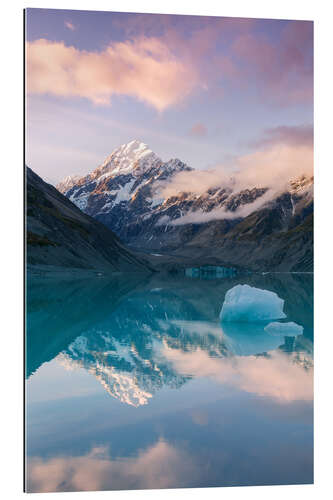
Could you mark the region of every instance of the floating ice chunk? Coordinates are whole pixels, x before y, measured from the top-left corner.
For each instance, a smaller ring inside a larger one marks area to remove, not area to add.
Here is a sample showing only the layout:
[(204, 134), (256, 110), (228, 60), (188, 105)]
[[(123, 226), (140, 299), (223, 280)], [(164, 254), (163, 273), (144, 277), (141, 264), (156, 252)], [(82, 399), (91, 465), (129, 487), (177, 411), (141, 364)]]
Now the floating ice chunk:
[(271, 322), (264, 328), (266, 332), (270, 334), (270, 335), (279, 336), (283, 335), (284, 336), (293, 336), (302, 335), (303, 333), (303, 326), (299, 325), (294, 322), (281, 323), (279, 322)]
[(260, 289), (246, 285), (236, 285), (226, 293), (225, 298), (220, 315), (222, 322), (257, 322), (281, 319), (286, 317), (283, 311), (284, 301), (276, 293), (266, 290)]

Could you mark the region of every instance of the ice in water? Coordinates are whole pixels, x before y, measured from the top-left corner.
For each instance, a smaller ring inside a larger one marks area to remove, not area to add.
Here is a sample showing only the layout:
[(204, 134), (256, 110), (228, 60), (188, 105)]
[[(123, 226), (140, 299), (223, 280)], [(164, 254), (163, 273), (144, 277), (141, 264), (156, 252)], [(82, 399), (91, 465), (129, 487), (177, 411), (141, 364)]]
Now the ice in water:
[(270, 322), (264, 329), (265, 331), (271, 335), (278, 336), (280, 337), (281, 335), (286, 336), (295, 336), (302, 335), (303, 333), (303, 327), (294, 322), (280, 323), (282, 322)]
[(286, 317), (285, 313), (283, 312), (284, 300), (279, 297), (276, 293), (270, 291), (257, 288), (246, 285), (237, 285), (227, 291), (220, 315), (222, 322), (258, 322), (282, 319)]

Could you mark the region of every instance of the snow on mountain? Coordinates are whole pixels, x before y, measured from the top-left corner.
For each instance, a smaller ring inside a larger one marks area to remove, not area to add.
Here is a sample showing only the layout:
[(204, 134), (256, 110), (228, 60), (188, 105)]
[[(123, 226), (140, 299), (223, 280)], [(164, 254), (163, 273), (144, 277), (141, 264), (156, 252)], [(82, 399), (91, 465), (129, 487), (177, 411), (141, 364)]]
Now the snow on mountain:
[(70, 175), (66, 177), (57, 185), (57, 189), (61, 192), (63, 193), (67, 191), (80, 180), (80, 176), (76, 175), (72, 175), (71, 177)]
[(131, 173), (135, 175), (139, 175), (156, 163), (161, 162), (161, 159), (156, 156), (148, 147), (147, 145), (137, 140), (134, 140), (130, 142), (122, 145), (113, 151), (95, 171), (90, 176), (91, 179), (101, 181), (110, 176), (123, 175)]
[(174, 159), (164, 162), (143, 143), (135, 140), (116, 148), (98, 168), (82, 178), (67, 178), (56, 186), (64, 194), (83, 211), (101, 221), (109, 227), (124, 226), (132, 222), (133, 216), (146, 217), (150, 211), (161, 206), (165, 201), (160, 193), (161, 182), (168, 180), (179, 172), (192, 169), (178, 159)]
[(101, 165), (89, 174), (83, 177), (77, 176), (68, 176), (56, 186), (58, 190), (65, 194), (68, 190), (76, 184), (81, 185), (91, 182), (100, 182), (104, 181), (109, 177), (113, 177), (117, 175), (125, 175), (131, 173), (135, 175), (139, 175), (145, 170), (150, 168), (154, 163), (159, 162), (161, 163), (161, 159), (156, 156), (148, 147), (147, 145), (137, 140), (134, 140), (130, 142), (122, 145), (113, 151), (104, 161)]

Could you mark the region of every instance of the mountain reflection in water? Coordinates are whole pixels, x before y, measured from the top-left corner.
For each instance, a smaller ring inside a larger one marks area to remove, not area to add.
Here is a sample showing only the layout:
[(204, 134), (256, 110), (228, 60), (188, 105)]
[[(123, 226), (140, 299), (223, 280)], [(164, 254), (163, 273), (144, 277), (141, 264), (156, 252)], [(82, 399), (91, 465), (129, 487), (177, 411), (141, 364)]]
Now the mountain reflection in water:
[[(223, 279), (194, 280), (190, 277), (165, 277), (119, 276), (108, 282), (106, 278), (62, 282), (30, 279), (27, 293), (27, 490), (32, 491), (67, 491), (76, 490), (312, 483), (313, 317), (313, 276), (302, 274), (267, 274), (263, 275), (228, 276)], [(265, 324), (220, 324), (219, 315), (226, 292), (239, 283), (273, 291), (285, 301), (286, 320), (303, 326), (303, 336), (270, 335), (264, 330)], [(58, 479), (51, 483), (44, 479), (52, 468), (59, 469)], [(77, 472), (68, 474), (68, 467)]]

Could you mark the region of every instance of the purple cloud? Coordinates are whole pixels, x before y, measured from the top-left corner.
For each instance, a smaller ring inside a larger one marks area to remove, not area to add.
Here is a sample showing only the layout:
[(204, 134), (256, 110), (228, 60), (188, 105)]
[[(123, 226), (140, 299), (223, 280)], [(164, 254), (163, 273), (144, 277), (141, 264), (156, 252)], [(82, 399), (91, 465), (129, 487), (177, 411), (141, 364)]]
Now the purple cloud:
[(262, 138), (255, 142), (251, 144), (253, 146), (257, 148), (259, 147), (274, 146), (272, 145), (282, 144), (290, 146), (302, 146), (313, 147), (313, 125), (301, 125), (299, 126), (280, 126), (273, 128), (266, 129), (263, 134)]

